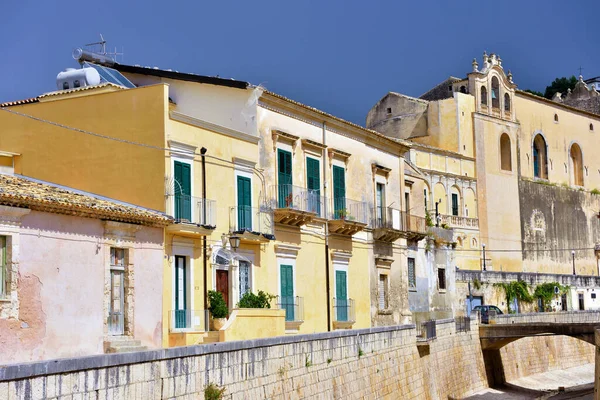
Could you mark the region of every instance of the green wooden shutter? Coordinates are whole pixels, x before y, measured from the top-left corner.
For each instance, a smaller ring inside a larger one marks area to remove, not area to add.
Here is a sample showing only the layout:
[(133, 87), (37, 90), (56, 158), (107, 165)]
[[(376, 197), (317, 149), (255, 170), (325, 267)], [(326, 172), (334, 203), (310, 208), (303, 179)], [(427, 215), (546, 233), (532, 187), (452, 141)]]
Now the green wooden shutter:
[(179, 256), (175, 256), (175, 306), (174, 315), (176, 328), (187, 328), (187, 323), (186, 313), (187, 305), (187, 286), (186, 261), (185, 257)]
[(452, 215), (457, 216), (459, 215), (459, 209), (458, 198), (458, 194), (454, 193), (452, 193)]
[(345, 196), (345, 172), (344, 168), (337, 166), (333, 166), (333, 180), (334, 214), (334, 218), (338, 219), (346, 217), (345, 216), (346, 201)]
[(239, 176), (237, 177), (238, 205), (238, 230), (252, 230), (252, 221), (251, 198), (251, 182), (250, 178)]
[(292, 207), (293, 203), (292, 194), (292, 154), (289, 152), (284, 150), (278, 149), (278, 198), (279, 208), (285, 208)]
[(320, 192), (320, 164), (319, 160), (307, 157), (306, 161), (307, 179), (307, 188), (309, 192), (309, 211), (316, 213), (320, 215), (321, 211)]
[(294, 302), (295, 304), (293, 285), (293, 267), (290, 265), (281, 265), (280, 268), (281, 292), (281, 300), (282, 306), (286, 312), (286, 321), (294, 321)]
[(174, 161), (174, 177), (176, 181), (174, 185), (175, 199), (175, 218), (181, 220), (186, 220), (191, 222), (191, 166), (190, 164)]
[(348, 321), (348, 310), (347, 287), (347, 277), (345, 271), (336, 271), (336, 295), (337, 317), (337, 321)]

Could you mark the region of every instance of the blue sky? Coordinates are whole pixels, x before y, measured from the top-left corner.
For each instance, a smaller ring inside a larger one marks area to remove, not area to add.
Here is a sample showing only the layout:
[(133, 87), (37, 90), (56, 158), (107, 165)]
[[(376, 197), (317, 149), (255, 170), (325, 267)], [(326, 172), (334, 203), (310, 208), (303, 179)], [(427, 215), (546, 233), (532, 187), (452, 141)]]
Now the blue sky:
[(557, 1), (357, 1), (353, 0), (239, 1), (132, 1), (3, 1), (0, 6), (0, 102), (30, 97), (55, 89), (55, 75), (64, 68), (77, 66), (71, 56), (72, 49), (98, 39), (101, 32), (111, 47), (124, 48), (124, 63), (175, 69), (180, 71), (234, 78), (265, 85), (268, 89), (362, 125), (370, 107), (389, 90), (417, 97), (450, 75), (462, 77), (469, 72), (474, 56), (480, 63), (483, 50), (500, 54), (505, 68), (512, 70), (515, 82), (523, 89), (530, 88), (542, 91), (556, 76), (577, 75), (581, 65), (585, 77), (600, 76), (600, 11), (597, 0)]

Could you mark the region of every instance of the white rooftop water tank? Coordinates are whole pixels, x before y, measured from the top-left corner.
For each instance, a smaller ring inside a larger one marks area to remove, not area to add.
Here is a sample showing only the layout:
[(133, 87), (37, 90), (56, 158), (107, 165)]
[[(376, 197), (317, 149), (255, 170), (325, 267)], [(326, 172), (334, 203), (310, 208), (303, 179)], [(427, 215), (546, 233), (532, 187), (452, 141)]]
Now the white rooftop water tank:
[(100, 82), (100, 75), (96, 69), (88, 67), (86, 68), (76, 69), (72, 68), (68, 68), (57, 75), (56, 82), (58, 90), (65, 90), (88, 86), (98, 85)]

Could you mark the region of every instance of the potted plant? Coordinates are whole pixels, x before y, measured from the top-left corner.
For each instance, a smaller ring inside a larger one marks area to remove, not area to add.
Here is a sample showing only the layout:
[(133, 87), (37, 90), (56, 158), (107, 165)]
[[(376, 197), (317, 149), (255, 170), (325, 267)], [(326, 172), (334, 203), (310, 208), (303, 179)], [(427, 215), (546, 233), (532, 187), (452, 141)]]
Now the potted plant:
[(209, 311), (212, 317), (211, 322), (213, 330), (219, 330), (223, 327), (227, 320), (228, 309), (222, 294), (218, 291), (210, 290), (208, 293), (209, 307)]

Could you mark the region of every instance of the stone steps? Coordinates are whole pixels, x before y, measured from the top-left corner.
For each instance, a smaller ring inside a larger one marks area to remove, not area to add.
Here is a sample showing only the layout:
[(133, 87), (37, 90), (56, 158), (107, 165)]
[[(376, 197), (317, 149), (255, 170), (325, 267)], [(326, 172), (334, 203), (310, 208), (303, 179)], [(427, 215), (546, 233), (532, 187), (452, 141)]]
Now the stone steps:
[(207, 332), (203, 338), (202, 344), (215, 343), (219, 342), (219, 332), (217, 331), (209, 331), (211, 332)]

